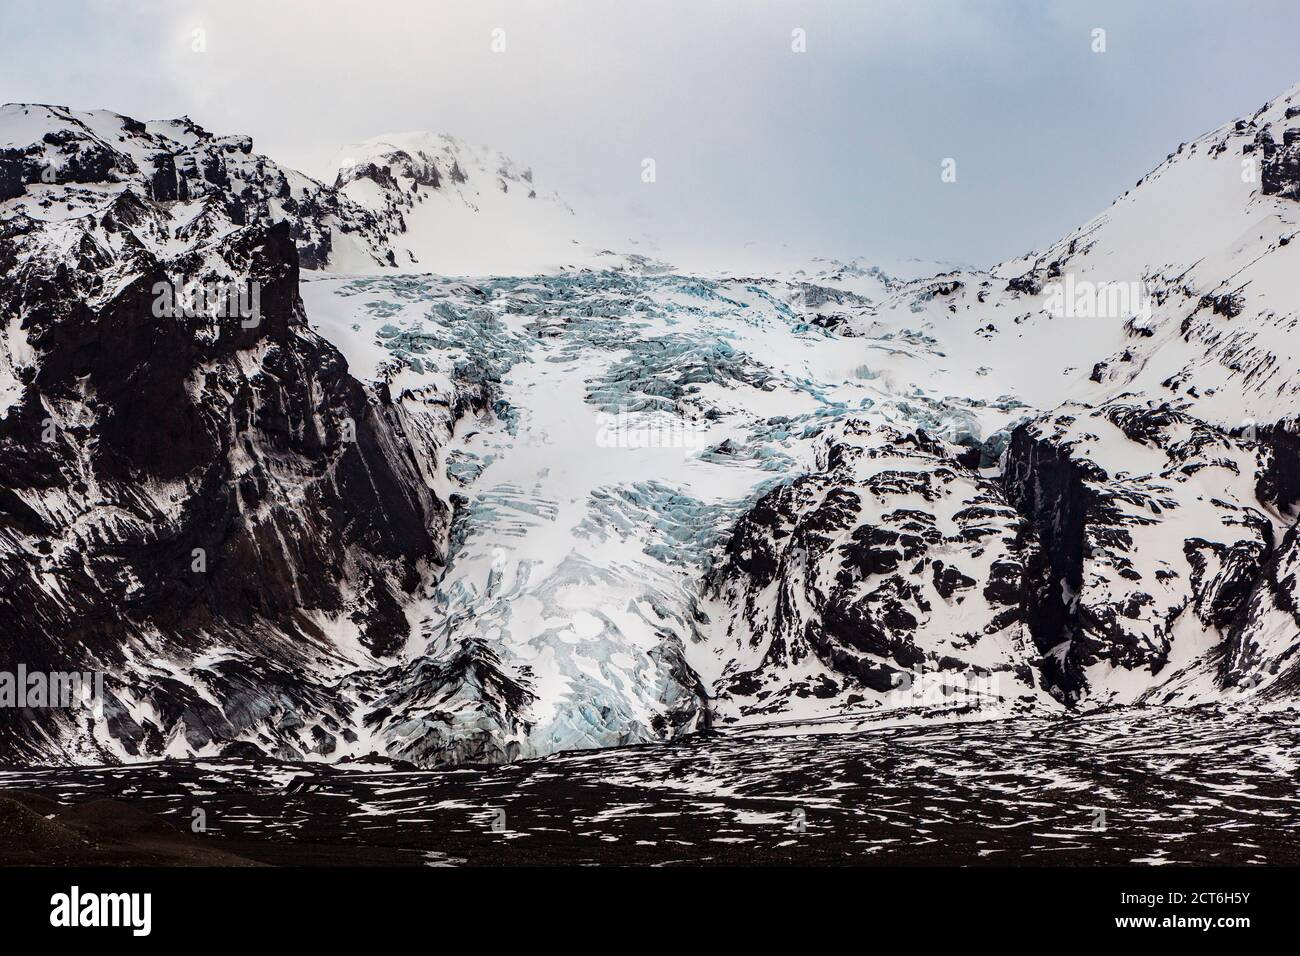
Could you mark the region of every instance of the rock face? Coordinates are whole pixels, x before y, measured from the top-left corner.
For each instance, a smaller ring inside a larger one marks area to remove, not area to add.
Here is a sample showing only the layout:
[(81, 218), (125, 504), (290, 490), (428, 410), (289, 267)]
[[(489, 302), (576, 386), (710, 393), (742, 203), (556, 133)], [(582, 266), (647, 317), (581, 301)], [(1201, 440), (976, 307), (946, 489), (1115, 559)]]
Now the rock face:
[(1083, 682), (1077, 660), (1060, 653), (1061, 646), (1068, 643), (1077, 627), (1077, 596), (1082, 584), (1085, 543), (1085, 516), (1092, 498), (1083, 476), (1096, 470), (1085, 460), (1073, 461), (1064, 449), (1036, 440), (1027, 426), (1021, 426), (1013, 432), (1006, 453), (1003, 487), (1008, 501), (1028, 518), (1037, 545), (1024, 569), (1022, 598), (1026, 623), (1039, 652), (1045, 655), (1050, 684), (1068, 701), (1076, 695)]
[(350, 269), (393, 264), (387, 234), (395, 228), (329, 187), (253, 152), (249, 136), (215, 136), (187, 119), (145, 123), (105, 111), (74, 111), (55, 106), (9, 104), (0, 108), (0, 201), (19, 200), (15, 208), (38, 220), (86, 214), (101, 207), (106, 194), (159, 203), (181, 203), (182, 214), (173, 225), (177, 239), (201, 243), (243, 225), (287, 223), (303, 269), (321, 269), (332, 263)]
[[(190, 127), (191, 146), (177, 153), (140, 151), (177, 143), (124, 118), (31, 108), (23, 122), (56, 125), (29, 147), (7, 149), (2, 161), (26, 183), (0, 223), (0, 311), (7, 319), (4, 350), (13, 377), (0, 418), (0, 658), (37, 670), (107, 672), (103, 721), (81, 720), (81, 711), (0, 709), (0, 755), (49, 755), (51, 739), (62, 752), (106, 759), (190, 752), (238, 737), (280, 754), (328, 753), (349, 729), (357, 702), (330, 686), (341, 669), (395, 654), (410, 630), (403, 606), (443, 559), (450, 509), (431, 489), (405, 432), (408, 423), (387, 393), (368, 389), (349, 376), (342, 356), (308, 327), (299, 293), (299, 242), (320, 252), (319, 222), (266, 222), (258, 204), (287, 181), (282, 173), (250, 157), (246, 141), (216, 140)], [(238, 284), (247, 308), (184, 314), (175, 291)], [(66, 185), (50, 187), (35, 170), (52, 160)], [(121, 124), (117, 146), (105, 142), (105, 127)], [(353, 650), (336, 639), (340, 627), (356, 636)]]
[[(1070, 405), (1017, 429), (1008, 450), (1003, 480), (1009, 498), (1029, 517), (1046, 560), (1030, 577), (1030, 624), (1040, 650), (1053, 649), (1061, 669), (1055, 678), (1067, 700), (1126, 697), (1134, 683), (1124, 675), (1142, 674), (1138, 690), (1151, 697), (1159, 694), (1154, 688), (1208, 667), (1200, 650), (1230, 632), (1243, 615), (1286, 524), (1282, 516), (1255, 497), (1255, 479), (1270, 451), (1256, 442), (1234, 438), (1168, 405), (1117, 399), (1095, 409)], [(1210, 691), (1229, 686), (1208, 676)]]
[(1268, 701), (1293, 701), (1300, 690), (1300, 671), (1296, 656), (1296, 635), (1300, 633), (1300, 531), (1294, 524), (1267, 559), (1262, 572), (1253, 582), (1227, 625), (1227, 639), (1217, 660), (1219, 685), (1248, 689), (1259, 688), (1260, 697)]
[(1288, 505), (1256, 494), (1279, 484), (1259, 477), (1290, 473), (1269, 443), (1233, 436), (1167, 404), (1128, 397), (1093, 407), (1073, 403), (1016, 427), (1006, 447), (999, 478), (986, 478), (959, 462), (966, 455), (927, 436), (851, 420), (827, 432), (815, 470), (769, 492), (737, 522), (705, 589), (723, 609), (719, 638), (736, 652), (715, 688), (717, 712), (742, 717), (821, 713), (817, 700), (852, 701), (861, 710), (915, 706), (898, 688), (910, 686), (908, 671), (997, 677), (995, 697), (1004, 704), (1086, 706), (1130, 702), (1191, 703), (1248, 693), (1265, 700), (1288, 699), (1296, 689), (1297, 608), (1296, 531)]
[[(1260, 153), (1262, 191), (1266, 195), (1277, 195), (1284, 198), (1300, 201), (1300, 129), (1293, 126), (1282, 129), (1282, 142), (1277, 142), (1267, 130), (1261, 130), (1256, 142)], [(1300, 114), (1289, 112), (1285, 119), (1294, 119)]]
[(906, 433), (851, 418), (825, 435), (815, 471), (767, 493), (738, 523), (708, 581), (708, 591), (730, 611), (722, 631), (738, 652), (717, 688), (720, 709), (744, 716), (798, 712), (802, 700), (840, 698), (868, 710), (913, 693), (919, 706), (925, 687), (913, 687), (917, 670), (952, 678), (951, 684), (982, 684), (989, 704), (1035, 700), (1044, 683), (1038, 675), (1039, 660), (1028, 640), (1024, 579), (1041, 558), (1022, 521), (995, 484), (956, 461), (957, 450), (918, 431)]

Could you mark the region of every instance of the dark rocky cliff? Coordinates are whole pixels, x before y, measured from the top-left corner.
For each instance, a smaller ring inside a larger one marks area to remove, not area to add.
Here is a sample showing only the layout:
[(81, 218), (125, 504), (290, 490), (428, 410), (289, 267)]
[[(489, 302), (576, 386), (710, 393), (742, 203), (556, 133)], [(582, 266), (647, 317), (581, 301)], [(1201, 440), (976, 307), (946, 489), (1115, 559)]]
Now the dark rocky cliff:
[[(342, 355), (309, 328), (299, 293), (300, 253), (294, 238), (308, 227), (241, 214), (210, 235), (187, 232), (174, 218), (172, 182), (113, 153), (76, 128), (43, 141), (74, 158), (59, 174), (80, 184), (121, 182), (122, 187), (105, 207), (66, 219), (18, 213), (0, 222), (0, 312), (30, 360), (19, 369), (18, 394), (0, 419), (0, 659), (38, 670), (107, 672), (104, 720), (78, 710), (0, 708), (0, 760), (45, 755), (60, 748), (106, 758), (167, 752), (240, 738), (285, 755), (328, 751), (353, 723), (352, 711), (366, 695), (337, 693), (331, 676), (349, 657), (329, 632), (333, 621), (354, 624), (364, 657), (383, 659), (400, 650), (410, 628), (403, 606), (443, 560), (450, 510), (429, 488), (407, 434), (404, 416), (384, 389), (369, 390), (350, 376)], [(256, 290), (256, 310), (158, 315), (159, 289), (180, 290), (196, 283)], [(0, 159), (8, 177), (30, 178), (12, 150)], [(230, 181), (219, 164), (204, 166), (204, 181), (216, 187)], [(227, 212), (247, 200), (247, 189), (230, 197)]]

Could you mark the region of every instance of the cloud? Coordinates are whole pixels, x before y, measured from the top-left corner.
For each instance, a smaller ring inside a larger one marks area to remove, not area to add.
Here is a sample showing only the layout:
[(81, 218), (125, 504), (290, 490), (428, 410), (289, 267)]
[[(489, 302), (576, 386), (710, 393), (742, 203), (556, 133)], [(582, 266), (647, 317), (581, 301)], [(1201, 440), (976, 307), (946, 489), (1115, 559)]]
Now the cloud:
[[(1242, 0), (1232, 18), (1219, 16), (1207, 0), (1101, 1), (1087, 5), (1033, 0), (831, 0), (767, 3), (750, 0), (529, 0), (442, 0), (209, 2), (10, 0), (0, 76), (9, 97), (108, 108), (145, 118), (187, 114), (214, 131), (249, 133), (261, 151), (319, 177), (343, 145), (386, 132), (427, 128), (492, 145), (534, 167), (541, 182), (599, 204), (634, 233), (650, 229), (723, 245), (764, 238), (841, 256), (876, 252), (986, 262), (1022, 252), (1095, 214), (1177, 143), (1256, 105), (1292, 83), (1286, 42), (1300, 14), (1271, 0)], [(1109, 29), (1111, 51), (1099, 58), (1088, 51), (1089, 30), (1098, 24)], [(941, 184), (938, 164), (947, 156), (958, 159), (958, 183)], [(654, 157), (659, 177), (651, 188), (639, 180), (641, 160)], [(791, 51), (791, 30), (806, 30), (807, 53)], [(493, 30), (504, 30), (505, 52), (492, 51)], [(205, 51), (193, 50), (194, 29), (205, 30)]]

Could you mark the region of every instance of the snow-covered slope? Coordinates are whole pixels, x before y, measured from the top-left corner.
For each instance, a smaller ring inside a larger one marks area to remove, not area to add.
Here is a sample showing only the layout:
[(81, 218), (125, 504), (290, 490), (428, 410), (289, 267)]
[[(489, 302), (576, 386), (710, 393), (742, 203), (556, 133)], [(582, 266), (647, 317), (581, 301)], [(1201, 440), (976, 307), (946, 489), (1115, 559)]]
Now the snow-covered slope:
[(945, 274), (942, 285), (921, 283), (899, 294), (875, 319), (891, 324), (897, 314), (935, 339), (935, 349), (954, 359), (923, 366), (907, 362), (902, 370), (924, 385), (940, 378), (962, 394), (987, 395), (1011, 382), (1025, 401), (1046, 409), (1068, 398), (1094, 404), (1127, 391), (1190, 403), (1200, 417), (1231, 428), (1295, 417), (1300, 386), (1300, 330), (1293, 278), (1300, 270), (1297, 144), (1300, 139), (1300, 90), (1297, 86), (1246, 119), (1234, 121), (1181, 146), (1101, 215), (1044, 250), (984, 272), (958, 271)]
[(590, 214), (581, 219), (557, 193), (534, 182), (534, 172), (495, 150), (466, 143), (446, 133), (409, 132), (383, 135), (346, 147), (336, 159), (339, 194), (366, 208), (390, 226), (389, 239), (396, 251), (396, 265), (403, 270), (465, 276), (522, 275), (557, 272), (580, 267), (651, 272), (668, 269), (652, 255), (635, 251), (636, 244), (625, 240), (616, 243), (618, 252), (600, 242), (605, 232)]

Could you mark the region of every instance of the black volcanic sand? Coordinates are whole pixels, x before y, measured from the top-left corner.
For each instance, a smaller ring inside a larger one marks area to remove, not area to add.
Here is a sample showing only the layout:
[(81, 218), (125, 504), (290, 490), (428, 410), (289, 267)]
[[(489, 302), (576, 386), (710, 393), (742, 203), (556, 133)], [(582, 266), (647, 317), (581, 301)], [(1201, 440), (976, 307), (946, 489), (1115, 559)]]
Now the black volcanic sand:
[[(569, 753), (497, 767), (412, 772), (378, 764), (349, 766), (224, 759), (125, 766), (0, 772), (0, 785), (29, 791), (0, 802), (0, 863), (104, 862), (317, 864), (939, 864), (1300, 864), (1300, 718), (1295, 714), (1132, 708), (1081, 718), (897, 728), (840, 736), (725, 735), (608, 751)], [(196, 810), (202, 811), (207, 831), (190, 833)]]
[(30, 865), (113, 866), (117, 865), (188, 866), (255, 866), (253, 862), (233, 854), (211, 841), (201, 841), (188, 836), (161, 817), (124, 802), (97, 798), (67, 807), (36, 792), (0, 789), (0, 865)]

